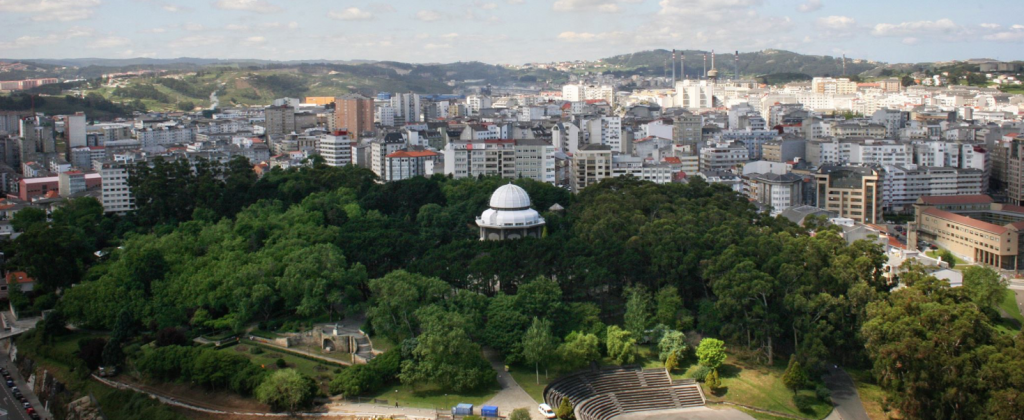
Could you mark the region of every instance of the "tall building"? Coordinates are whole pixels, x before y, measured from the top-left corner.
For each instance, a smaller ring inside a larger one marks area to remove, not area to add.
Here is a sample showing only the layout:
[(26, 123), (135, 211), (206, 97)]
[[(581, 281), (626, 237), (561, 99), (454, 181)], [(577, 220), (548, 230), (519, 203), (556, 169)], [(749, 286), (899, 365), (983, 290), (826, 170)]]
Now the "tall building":
[(435, 152), (427, 150), (401, 150), (388, 154), (385, 158), (385, 167), (383, 179), (386, 182), (400, 181), (418, 176), (430, 176), (428, 169), (433, 167), (433, 162), (439, 155)]
[(406, 139), (399, 133), (388, 133), (381, 139), (377, 139), (369, 143), (370, 151), (370, 169), (381, 179), (386, 179), (386, 157), (391, 154), (407, 147)]
[(602, 117), (587, 121), (587, 130), (589, 134), (589, 142), (592, 144), (601, 144), (609, 146), (613, 152), (620, 153), (626, 152), (625, 144), (622, 140), (622, 126), (620, 117), (610, 117), (602, 116)]
[(353, 138), (358, 139), (362, 136), (364, 132), (372, 132), (374, 125), (374, 105), (373, 100), (357, 94), (349, 94), (336, 99), (335, 103), (336, 123), (336, 127), (340, 130), (347, 130)]
[(422, 121), (421, 116), (421, 112), (420, 95), (412, 93), (404, 93), (400, 94), (396, 94), (390, 98), (392, 108), (395, 110), (395, 125), (401, 125), (410, 122), (418, 122)]
[(101, 165), (100, 169), (100, 173), (102, 181), (101, 188), (101, 200), (105, 212), (122, 214), (131, 211), (135, 210), (135, 199), (130, 190), (128, 182), (129, 175), (128, 170), (128, 164), (125, 162), (106, 162)]
[(290, 134), (296, 131), (295, 120), (295, 110), (292, 106), (283, 105), (281, 106), (269, 106), (264, 109), (266, 134), (269, 135), (277, 135)]
[(699, 115), (686, 111), (672, 115), (673, 121), (673, 143), (679, 145), (692, 145), (695, 149), (700, 143), (702, 139), (703, 118)]
[(570, 169), (570, 184), (572, 191), (578, 192), (590, 185), (600, 182), (602, 179), (612, 177), (612, 171), (613, 165), (612, 152), (610, 146), (599, 144), (589, 144), (579, 149), (572, 157), (572, 163)]
[(67, 147), (69, 151), (72, 147), (87, 146), (86, 139), (86, 114), (79, 112), (73, 115), (64, 116), (64, 123), (65, 137), (67, 141)]
[(336, 167), (348, 165), (352, 162), (351, 156), (352, 146), (352, 141), (348, 132), (342, 131), (335, 131), (334, 133), (321, 136), (319, 139), (317, 149), (318, 154), (324, 158), (326, 165)]
[(882, 195), (880, 186), (881, 178), (879, 172), (869, 167), (859, 166), (836, 166), (826, 165), (821, 167), (815, 175), (816, 181), (816, 199), (818, 207), (834, 213), (843, 218), (848, 218), (861, 223), (879, 223), (882, 219)]
[(983, 171), (976, 169), (961, 169), (953, 167), (931, 167), (911, 165), (885, 165), (882, 172), (882, 204), (883, 210), (894, 212), (908, 212), (919, 197), (932, 196), (978, 195), (983, 193)]
[(509, 179), (524, 177), (542, 182), (555, 183), (555, 170), (554, 147), (546, 142), (533, 139), (514, 140), (452, 140), (444, 147), (444, 173), (457, 178), (484, 176), (498, 176)]

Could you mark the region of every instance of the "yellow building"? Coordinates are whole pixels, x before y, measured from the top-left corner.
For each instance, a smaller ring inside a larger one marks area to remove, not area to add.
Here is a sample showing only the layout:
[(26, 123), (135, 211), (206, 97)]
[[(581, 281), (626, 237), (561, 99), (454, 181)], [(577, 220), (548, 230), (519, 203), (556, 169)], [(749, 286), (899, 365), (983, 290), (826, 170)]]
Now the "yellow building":
[(1006, 270), (1018, 270), (1020, 256), (1020, 239), (1024, 226), (1024, 207), (994, 203), (990, 197), (983, 195), (967, 195), (963, 196), (932, 196), (920, 197), (915, 204), (915, 220), (912, 224), (912, 230), (917, 235), (909, 235), (907, 239), (914, 238), (931, 242), (966, 260)]
[(307, 104), (311, 104), (321, 106), (327, 105), (335, 102), (335, 97), (306, 97), (303, 103)]
[(848, 218), (861, 223), (879, 223), (882, 219), (882, 213), (880, 183), (880, 174), (876, 171), (869, 167), (853, 166), (831, 166), (825, 165), (814, 175), (816, 179), (817, 207), (827, 210), (836, 214), (841, 218)]

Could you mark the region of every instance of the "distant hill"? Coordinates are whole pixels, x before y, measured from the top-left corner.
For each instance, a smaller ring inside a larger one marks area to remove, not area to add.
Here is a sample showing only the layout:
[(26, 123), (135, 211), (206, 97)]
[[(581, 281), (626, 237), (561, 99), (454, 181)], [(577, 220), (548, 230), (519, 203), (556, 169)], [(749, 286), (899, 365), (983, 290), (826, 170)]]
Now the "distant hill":
[[(739, 72), (741, 77), (749, 77), (780, 73), (804, 74), (810, 76), (839, 76), (843, 74), (842, 57), (807, 55), (781, 50), (765, 50), (739, 54)], [(672, 54), (670, 50), (658, 49), (615, 56), (602, 60), (607, 64), (614, 66), (616, 70), (631, 71), (637, 74), (657, 75), (671, 74), (670, 60)], [(705, 52), (707, 55), (707, 69), (711, 68), (712, 55), (711, 51), (684, 50), (686, 75), (691, 78), (697, 78), (703, 74)], [(735, 69), (734, 52), (716, 52), (715, 67), (727, 77), (731, 77)], [(847, 58), (846, 67), (846, 75), (853, 75), (874, 69), (884, 64)]]

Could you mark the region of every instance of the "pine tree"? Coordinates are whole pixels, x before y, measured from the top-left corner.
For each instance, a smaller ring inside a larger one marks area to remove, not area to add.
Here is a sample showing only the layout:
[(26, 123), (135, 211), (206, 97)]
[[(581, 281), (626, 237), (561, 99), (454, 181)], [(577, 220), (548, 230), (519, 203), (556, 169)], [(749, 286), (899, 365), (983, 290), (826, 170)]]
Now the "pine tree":
[(786, 387), (793, 390), (794, 394), (805, 385), (808, 380), (807, 374), (796, 359), (795, 355), (792, 355), (787, 368), (784, 373), (782, 379)]
[(717, 389), (721, 388), (721, 383), (717, 369), (715, 369), (709, 374), (705, 380), (705, 384), (713, 391), (717, 390)]

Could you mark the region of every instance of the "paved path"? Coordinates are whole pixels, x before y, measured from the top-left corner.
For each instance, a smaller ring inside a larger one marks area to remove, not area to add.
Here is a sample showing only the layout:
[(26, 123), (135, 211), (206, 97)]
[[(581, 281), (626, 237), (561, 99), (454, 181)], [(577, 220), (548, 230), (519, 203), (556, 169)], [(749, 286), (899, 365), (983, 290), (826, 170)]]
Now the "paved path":
[[(14, 363), (10, 357), (9, 348), (0, 349), (0, 366), (4, 367), (11, 375), (16, 385), (25, 397), (28, 399), (32, 406), (43, 419), (51, 419), (53, 418), (37, 398), (32, 387), (22, 377)], [(7, 411), (11, 420), (30, 419), (22, 405), (13, 396), (12, 390), (3, 383), (3, 390), (0, 398), (2, 405)], [(36, 380), (41, 379), (36, 376)]]
[(693, 407), (689, 408), (625, 414), (613, 417), (611, 420), (712, 420), (755, 420), (752, 416), (735, 409), (729, 408), (724, 408), (714, 409), (707, 407)]
[(524, 390), (517, 383), (510, 373), (505, 371), (504, 366), (504, 362), (500, 355), (492, 349), (484, 349), (485, 356), (497, 373), (499, 383), (502, 389), (498, 393), (484, 404), (497, 406), (501, 415), (506, 416), (510, 415), (511, 411), (517, 408), (526, 408), (530, 413), (533, 420), (543, 420), (540, 414), (537, 410), (538, 403)]
[(870, 420), (865, 410), (852, 379), (845, 371), (829, 366), (829, 374), (824, 376), (824, 380), (831, 393), (835, 408), (832, 412), (825, 420)]

